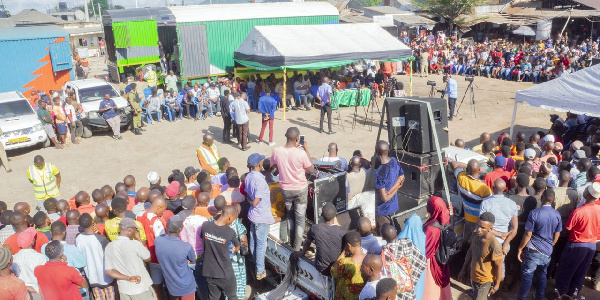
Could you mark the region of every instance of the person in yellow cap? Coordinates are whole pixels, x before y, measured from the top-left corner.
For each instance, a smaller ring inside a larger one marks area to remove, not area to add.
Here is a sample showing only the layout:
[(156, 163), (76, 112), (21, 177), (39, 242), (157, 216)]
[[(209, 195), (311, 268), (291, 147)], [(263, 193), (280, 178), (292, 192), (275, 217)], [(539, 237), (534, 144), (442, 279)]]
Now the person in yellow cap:
[(54, 198), (60, 201), (60, 195), (61, 175), (59, 170), (54, 164), (44, 161), (44, 158), (40, 155), (34, 156), (34, 164), (28, 167), (27, 174), (29, 180), (33, 185), (35, 198), (37, 202), (37, 209), (40, 211), (45, 211), (43, 204), (44, 201), (49, 198)]

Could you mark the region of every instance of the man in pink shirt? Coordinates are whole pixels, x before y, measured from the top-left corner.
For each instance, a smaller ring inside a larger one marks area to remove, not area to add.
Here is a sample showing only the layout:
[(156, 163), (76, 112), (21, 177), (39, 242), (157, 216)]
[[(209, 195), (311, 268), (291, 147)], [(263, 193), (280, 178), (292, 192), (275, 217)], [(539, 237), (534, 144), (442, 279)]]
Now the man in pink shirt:
[(303, 145), (299, 145), (300, 130), (296, 127), (289, 127), (286, 132), (287, 141), (285, 145), (274, 149), (271, 158), (272, 169), (276, 167), (279, 171), (280, 184), (286, 207), (287, 218), (289, 223), (290, 235), (290, 243), (296, 251), (300, 250), (302, 245), (308, 199), (308, 182), (306, 177), (306, 173), (312, 173), (314, 169), (307, 146), (306, 139)]

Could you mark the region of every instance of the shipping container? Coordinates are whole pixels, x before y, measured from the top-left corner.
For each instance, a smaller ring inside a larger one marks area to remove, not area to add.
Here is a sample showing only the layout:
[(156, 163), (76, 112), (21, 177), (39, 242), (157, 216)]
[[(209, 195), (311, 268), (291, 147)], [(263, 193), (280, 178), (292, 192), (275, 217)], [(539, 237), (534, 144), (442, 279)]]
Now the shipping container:
[(0, 92), (17, 91), (21, 92), (26, 98), (30, 99), (32, 91), (43, 90), (46, 94), (51, 90), (61, 89), (63, 85), (74, 78), (72, 56), (68, 32), (57, 26), (33, 26), (26, 27), (0, 28), (0, 64), (4, 70), (0, 74)]
[(254, 26), (281, 25), (337, 24), (339, 20), (339, 12), (335, 7), (327, 2), (280, 2), (276, 3), (221, 4), (168, 7), (175, 18), (179, 52), (179, 62), (182, 78), (190, 79), (233, 72), (234, 65), (233, 54)]

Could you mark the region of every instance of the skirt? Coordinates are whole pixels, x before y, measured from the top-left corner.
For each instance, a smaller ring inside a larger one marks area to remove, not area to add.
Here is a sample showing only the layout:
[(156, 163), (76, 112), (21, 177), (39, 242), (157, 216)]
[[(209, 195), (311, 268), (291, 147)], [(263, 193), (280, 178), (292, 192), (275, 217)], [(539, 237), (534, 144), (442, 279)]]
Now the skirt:
[(422, 299), (433, 300), (452, 300), (451, 288), (450, 284), (442, 288), (436, 284), (431, 272), (431, 259), (427, 259), (427, 266), (425, 276), (425, 290)]

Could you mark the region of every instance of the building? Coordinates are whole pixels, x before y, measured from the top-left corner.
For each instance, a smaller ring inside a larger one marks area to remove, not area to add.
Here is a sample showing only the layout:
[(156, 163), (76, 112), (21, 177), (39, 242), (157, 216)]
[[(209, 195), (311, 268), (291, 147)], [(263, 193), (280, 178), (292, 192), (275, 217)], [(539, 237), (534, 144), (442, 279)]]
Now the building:
[(41, 90), (47, 93), (51, 90), (61, 89), (64, 84), (73, 79), (73, 71), (69, 35), (64, 29), (56, 26), (30, 26), (26, 27), (0, 28), (0, 63), (3, 67), (3, 72), (0, 72), (0, 92), (17, 91), (22, 92), (27, 98), (31, 98), (31, 92)]

